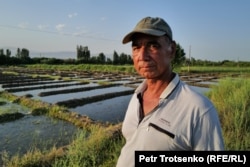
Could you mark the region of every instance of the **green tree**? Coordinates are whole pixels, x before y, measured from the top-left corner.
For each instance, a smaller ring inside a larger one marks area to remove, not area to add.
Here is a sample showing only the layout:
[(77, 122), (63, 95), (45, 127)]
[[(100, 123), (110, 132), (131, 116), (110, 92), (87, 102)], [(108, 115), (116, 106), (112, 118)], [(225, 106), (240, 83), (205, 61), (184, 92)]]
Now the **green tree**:
[(128, 54), (127, 64), (133, 64), (133, 61), (131, 56), (129, 55)]
[(0, 49), (0, 56), (4, 55), (4, 50), (2, 49)]
[(106, 55), (105, 57), (104, 53), (100, 53), (97, 58), (98, 63), (103, 64), (105, 64), (106, 60)]
[(24, 48), (21, 50), (21, 59), (28, 59), (29, 57), (29, 50)]
[(108, 57), (106, 63), (108, 64), (112, 64), (112, 60), (109, 58)]
[(0, 49), (0, 58), (1, 62), (0, 60), (0, 65), (2, 65), (6, 63), (6, 56), (4, 54), (4, 50), (2, 49)]
[(90, 49), (89, 51), (88, 46), (82, 47), (84, 46), (79, 45), (81, 46), (77, 46), (77, 60), (82, 63), (88, 63), (90, 60)]
[(172, 68), (174, 69), (175, 67), (183, 65), (184, 62), (185, 64), (186, 59), (184, 50), (180, 45), (178, 42), (176, 45), (176, 51), (175, 56), (172, 62)]
[(20, 57), (19, 58), (21, 59), (21, 63), (26, 64), (32, 63), (31, 62), (31, 58), (29, 56), (29, 50), (25, 48), (22, 48), (21, 52), (20, 53)]
[(16, 58), (17, 56), (17, 58), (21, 58), (21, 52), (20, 48), (17, 48)]
[(119, 64), (119, 56), (117, 52), (115, 51), (114, 50), (113, 57), (113, 64), (115, 65)]
[(9, 57), (11, 56), (11, 52), (8, 48), (6, 51), (6, 56)]
[(120, 57), (119, 63), (122, 64), (126, 64), (127, 62), (128, 56), (126, 54), (122, 53), (121, 52)]

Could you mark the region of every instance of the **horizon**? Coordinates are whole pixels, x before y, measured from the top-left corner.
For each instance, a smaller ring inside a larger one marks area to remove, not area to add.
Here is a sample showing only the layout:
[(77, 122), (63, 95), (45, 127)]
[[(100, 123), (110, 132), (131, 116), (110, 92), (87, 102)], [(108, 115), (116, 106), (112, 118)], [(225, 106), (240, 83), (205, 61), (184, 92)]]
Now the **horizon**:
[[(49, 58), (66, 59), (77, 59), (77, 52), (75, 51), (57, 51), (45, 52), (31, 51), (32, 55), (30, 55), (31, 58), (35, 58), (40, 57)], [(237, 59), (239, 60), (230, 60), (226, 59), (222, 60), (216, 60), (198, 59), (194, 59), (197, 60), (205, 61), (216, 62), (230, 61), (233, 62), (250, 62), (250, 61), (243, 60)], [(113, 53), (108, 53), (110, 54), (104, 54), (106, 57), (107, 58), (113, 59)], [(13, 50), (14, 49), (15, 51), (18, 49), (16, 48), (12, 48), (11, 53), (11, 57), (12, 55), (13, 57), (16, 52), (12, 52)], [(97, 56), (101, 53), (91, 53), (90, 57)], [(117, 51), (118, 55), (119, 55), (123, 52), (119, 53)], [(184, 56), (188, 59), (187, 55)], [(9, 48), (5, 48), (3, 49), (8, 49)], [(1, 47), (0, 49), (2, 49)], [(20, 49), (22, 49), (21, 47)], [(7, 50), (3, 50), (5, 51)]]

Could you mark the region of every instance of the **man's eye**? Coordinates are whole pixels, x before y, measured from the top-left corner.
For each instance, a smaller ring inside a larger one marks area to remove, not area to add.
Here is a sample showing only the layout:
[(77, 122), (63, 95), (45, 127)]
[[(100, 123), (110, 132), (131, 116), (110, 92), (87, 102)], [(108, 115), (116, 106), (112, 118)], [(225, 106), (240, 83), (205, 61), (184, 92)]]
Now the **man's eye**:
[(161, 46), (159, 44), (155, 43), (151, 43), (150, 45), (149, 43), (149, 48), (152, 49), (157, 49)]
[(138, 50), (139, 48), (139, 46), (132, 46), (132, 50)]

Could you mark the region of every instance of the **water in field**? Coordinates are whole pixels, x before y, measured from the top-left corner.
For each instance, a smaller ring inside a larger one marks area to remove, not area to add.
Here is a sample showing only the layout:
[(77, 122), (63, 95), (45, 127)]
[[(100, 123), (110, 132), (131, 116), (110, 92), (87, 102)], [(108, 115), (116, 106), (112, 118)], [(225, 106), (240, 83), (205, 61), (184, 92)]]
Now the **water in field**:
[(123, 121), (126, 110), (131, 97), (133, 96), (131, 95), (125, 95), (127, 96), (122, 96), (114, 98), (101, 101), (93, 103), (88, 104), (74, 108), (71, 108), (70, 110), (78, 112), (79, 114), (86, 115), (95, 120), (99, 120), (105, 122), (110, 122), (114, 123), (121, 122)]
[(78, 129), (73, 125), (64, 121), (58, 120), (45, 116), (36, 116), (28, 115), (20, 119), (10, 122), (0, 123), (0, 153), (6, 151), (9, 155), (18, 154), (16, 153), (23, 154), (33, 148), (46, 149), (52, 148), (54, 146), (58, 147), (59, 146), (63, 146), (69, 144), (73, 138), (74, 134)]
[(34, 97), (33, 98), (39, 99), (40, 97), (37, 95), (41, 92), (60, 91), (58, 90), (73, 89), (80, 88), (89, 87), (96, 86), (99, 84), (93, 83), (89, 83), (91, 84), (81, 85), (74, 85), (61, 87), (53, 88), (48, 88), (44, 89), (46, 88), (35, 89), (31, 90), (23, 91), (14, 92), (13, 94), (19, 96), (23, 96), (29, 94), (30, 94)]
[(43, 101), (50, 103), (56, 103), (56, 102), (68, 100), (78, 98), (84, 98), (92, 96), (100, 95), (108, 93), (117, 92), (125, 91), (127, 90), (131, 90), (132, 88), (120, 86), (115, 86), (117, 87), (113, 87), (98, 89), (91, 90), (89, 91), (73, 92), (74, 93), (61, 94), (48, 96), (40, 97), (38, 98), (41, 99)]

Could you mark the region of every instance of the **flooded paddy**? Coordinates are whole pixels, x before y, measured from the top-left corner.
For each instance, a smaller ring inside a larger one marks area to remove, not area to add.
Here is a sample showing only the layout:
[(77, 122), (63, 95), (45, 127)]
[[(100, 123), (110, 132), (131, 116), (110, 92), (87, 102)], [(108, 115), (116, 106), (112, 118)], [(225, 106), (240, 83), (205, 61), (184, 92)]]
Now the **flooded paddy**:
[[(122, 122), (130, 99), (134, 90), (143, 79), (136, 75), (112, 74), (107, 73), (75, 72), (37, 71), (30, 71), (26, 69), (16, 70), (13, 71), (19, 74), (6, 74), (2, 73), (0, 68), (0, 91), (7, 91), (17, 96), (24, 96), (51, 104), (56, 104), (66, 106), (69, 111), (75, 112), (81, 115), (85, 115), (94, 120), (115, 123)], [(6, 101), (6, 104), (1, 105), (0, 115), (4, 113), (22, 113), (23, 117), (18, 118), (14, 120), (1, 122), (0, 123), (0, 153), (6, 151), (11, 155), (18, 153), (22, 154), (34, 147), (45, 149), (57, 146), (57, 147), (69, 144), (78, 128), (72, 124), (66, 121), (55, 119), (45, 115), (34, 116), (30, 114), (30, 110), (15, 103)], [(180, 74), (181, 79), (192, 86), (196, 90), (201, 93), (209, 92), (209, 86), (217, 83), (219, 77), (210, 75), (196, 74), (192, 75)], [(38, 75), (49, 75), (54, 76), (58, 76), (57, 79), (53, 79)], [(5, 100), (0, 98), (0, 102)], [(31, 76), (35, 73), (36, 77)], [(67, 80), (63, 79), (67, 76)]]
[(96, 102), (73, 108), (70, 108), (70, 110), (75, 111), (80, 114), (87, 115), (92, 119), (97, 120), (99, 120), (105, 122), (112, 122), (117, 123), (123, 121), (127, 107), (127, 106), (132, 95), (125, 95), (127, 96), (123, 96), (112, 98), (113, 99), (108, 99), (101, 101)]
[[(8, 101), (0, 97), (0, 142), (0, 157), (1, 157), (1, 154), (6, 153), (11, 156), (18, 154), (22, 155), (29, 151), (37, 148), (43, 150), (49, 149), (53, 147), (57, 147), (64, 146), (70, 144), (72, 140), (75, 133), (77, 132), (78, 128), (71, 123), (41, 115), (42, 116), (35, 116), (31, 115), (30, 109)], [(0, 158), (0, 163), (0, 167), (2, 159)]]
[(74, 135), (77, 130), (77, 128), (73, 125), (64, 121), (57, 120), (49, 117), (43, 116), (36, 116), (28, 115), (20, 119), (14, 121), (2, 123), (0, 125), (0, 152), (7, 151), (8, 155), (12, 155), (17, 153), (19, 154), (23, 154), (32, 149), (38, 148), (46, 150), (54, 146), (58, 147), (61, 146), (68, 145), (71, 141)]
[(99, 85), (95, 83), (91, 83), (87, 85), (72, 85), (65, 87), (60, 87), (60, 85), (54, 88), (44, 88), (34, 89), (23, 91), (25, 90), (13, 92), (14, 95), (20, 96), (24, 96), (28, 94), (32, 95), (32, 98), (38, 99), (42, 98), (38, 95), (43, 92), (44, 92), (61, 91), (67, 89), (74, 89), (86, 87), (88, 87), (86, 86), (93, 87)]

